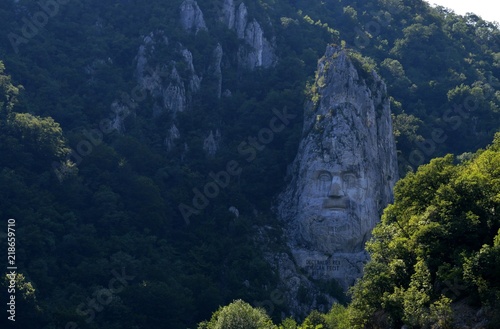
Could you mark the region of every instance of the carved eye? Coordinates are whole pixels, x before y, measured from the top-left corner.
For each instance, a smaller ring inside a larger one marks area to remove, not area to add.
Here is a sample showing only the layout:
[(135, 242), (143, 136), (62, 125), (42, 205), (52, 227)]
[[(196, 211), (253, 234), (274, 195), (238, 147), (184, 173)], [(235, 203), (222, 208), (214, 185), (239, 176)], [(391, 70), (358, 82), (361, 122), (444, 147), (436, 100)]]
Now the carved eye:
[(357, 183), (357, 178), (355, 174), (351, 173), (347, 173), (343, 175), (343, 180), (345, 184), (346, 187), (349, 188), (355, 187)]
[(332, 177), (331, 176), (328, 172), (320, 172), (317, 177), (318, 190), (323, 193), (325, 193), (329, 190), (331, 182)]
[(331, 180), (331, 175), (329, 173), (323, 172), (325, 173), (320, 173), (318, 177), (318, 180), (324, 182), (330, 182)]

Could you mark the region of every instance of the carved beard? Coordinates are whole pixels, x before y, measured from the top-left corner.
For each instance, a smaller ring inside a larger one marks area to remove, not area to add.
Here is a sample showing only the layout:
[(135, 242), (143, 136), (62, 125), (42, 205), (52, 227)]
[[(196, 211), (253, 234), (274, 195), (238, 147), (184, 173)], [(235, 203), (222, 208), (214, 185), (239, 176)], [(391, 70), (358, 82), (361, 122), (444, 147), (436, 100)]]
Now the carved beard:
[(326, 253), (341, 252), (354, 252), (361, 251), (354, 247), (361, 244), (364, 241), (366, 232), (363, 232), (360, 218), (358, 214), (358, 204), (351, 201), (348, 208), (344, 210), (337, 210), (321, 209), (321, 213), (306, 217), (298, 218), (299, 232), (299, 240), (306, 249), (314, 250)]

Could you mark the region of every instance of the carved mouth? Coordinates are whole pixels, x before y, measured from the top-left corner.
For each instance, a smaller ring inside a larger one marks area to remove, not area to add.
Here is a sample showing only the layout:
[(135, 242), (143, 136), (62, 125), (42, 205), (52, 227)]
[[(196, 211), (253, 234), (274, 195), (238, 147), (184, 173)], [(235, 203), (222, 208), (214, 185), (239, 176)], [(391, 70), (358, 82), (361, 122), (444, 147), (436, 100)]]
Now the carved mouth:
[(330, 199), (325, 199), (323, 202), (323, 208), (330, 209), (346, 209), (348, 206), (348, 200), (345, 198), (328, 198)]

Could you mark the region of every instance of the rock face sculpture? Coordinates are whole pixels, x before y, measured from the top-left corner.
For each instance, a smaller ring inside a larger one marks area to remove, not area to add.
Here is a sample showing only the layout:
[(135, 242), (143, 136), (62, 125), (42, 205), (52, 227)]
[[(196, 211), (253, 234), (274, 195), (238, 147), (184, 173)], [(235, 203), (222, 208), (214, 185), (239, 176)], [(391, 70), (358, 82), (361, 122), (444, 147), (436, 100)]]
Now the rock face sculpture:
[(345, 51), (329, 45), (325, 55), (319, 62), (314, 94), (305, 111), (303, 135), (296, 158), (292, 166), (291, 179), (287, 188), (280, 196), (277, 209), (285, 227), (286, 237), (296, 265), (309, 279), (335, 279), (346, 288), (360, 275), (367, 258), (364, 247), (383, 210), (392, 201), (392, 189), (398, 176), (396, 151), (392, 128), (389, 100), (385, 85), (375, 73), (358, 69)]

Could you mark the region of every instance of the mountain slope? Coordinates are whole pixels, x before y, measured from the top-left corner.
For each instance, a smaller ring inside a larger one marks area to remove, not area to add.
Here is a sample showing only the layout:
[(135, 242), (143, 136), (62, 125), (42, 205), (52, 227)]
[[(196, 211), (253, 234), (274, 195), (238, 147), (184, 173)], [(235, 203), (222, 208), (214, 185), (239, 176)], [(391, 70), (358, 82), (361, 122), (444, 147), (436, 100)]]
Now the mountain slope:
[[(26, 0), (0, 2), (0, 57), (6, 68), (1, 81), (9, 81), (1, 99), (11, 101), (15, 86), (22, 85), (8, 120), (3, 111), (1, 136), (0, 181), (9, 188), (0, 190), (0, 218), (18, 220), (20, 285), (28, 292), (18, 314), (34, 314), (22, 326), (48, 328), (74, 322), (80, 327), (139, 327), (167, 325), (172, 328), (192, 327), (222, 305), (240, 297), (255, 304), (269, 300), (279, 280), (255, 244), (256, 231), (265, 225), (272, 226), (273, 238), (279, 243), (281, 227), (269, 208), (283, 187), (288, 164), (294, 160), (301, 139), (303, 106), (310, 92), (317, 62), (330, 42), (362, 53), (360, 65), (369, 70), (375, 68), (387, 84), (394, 118), (401, 173), (448, 152), (460, 153), (486, 146), (499, 126), (499, 28), (473, 15), (460, 17), (443, 10), (433, 10), (421, 1), (243, 1), (160, 1), (101, 1), (91, 0), (47, 1), (45, 6)], [(259, 133), (285, 108), (294, 119), (267, 143), (259, 142)], [(113, 275), (128, 278), (107, 303), (87, 304), (107, 292)], [(274, 303), (274, 318), (290, 313), (286, 304)], [(191, 209), (180, 212), (182, 203)]]

